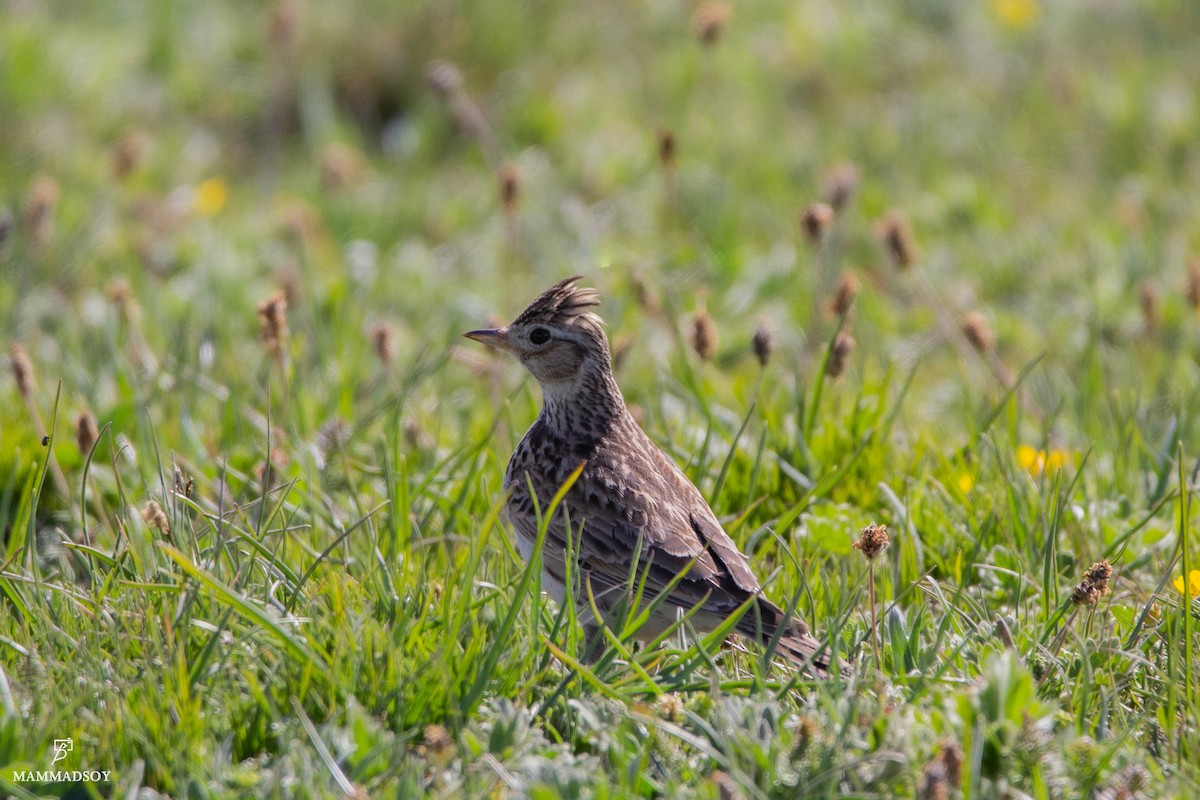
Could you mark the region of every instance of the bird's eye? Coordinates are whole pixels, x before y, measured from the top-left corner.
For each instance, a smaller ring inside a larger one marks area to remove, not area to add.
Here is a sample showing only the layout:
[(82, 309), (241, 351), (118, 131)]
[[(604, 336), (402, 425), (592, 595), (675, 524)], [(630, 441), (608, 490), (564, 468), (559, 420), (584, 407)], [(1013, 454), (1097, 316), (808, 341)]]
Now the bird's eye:
[(536, 327), (530, 333), (529, 338), (530, 342), (536, 345), (540, 345), (549, 341), (551, 337), (550, 332), (547, 328), (541, 327)]

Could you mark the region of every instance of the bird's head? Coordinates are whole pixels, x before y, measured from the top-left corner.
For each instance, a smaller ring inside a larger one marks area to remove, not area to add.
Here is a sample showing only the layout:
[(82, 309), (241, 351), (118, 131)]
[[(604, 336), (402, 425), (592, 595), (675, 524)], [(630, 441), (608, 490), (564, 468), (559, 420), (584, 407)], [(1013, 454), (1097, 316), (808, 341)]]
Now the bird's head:
[(580, 383), (587, 374), (594, 372), (601, 375), (611, 371), (611, 357), (601, 318), (589, 309), (600, 304), (598, 293), (594, 288), (582, 288), (577, 285), (582, 276), (575, 276), (562, 281), (541, 294), (510, 324), (504, 327), (469, 331), (465, 336), (479, 342), (514, 354), (548, 392), (558, 393), (567, 388)]

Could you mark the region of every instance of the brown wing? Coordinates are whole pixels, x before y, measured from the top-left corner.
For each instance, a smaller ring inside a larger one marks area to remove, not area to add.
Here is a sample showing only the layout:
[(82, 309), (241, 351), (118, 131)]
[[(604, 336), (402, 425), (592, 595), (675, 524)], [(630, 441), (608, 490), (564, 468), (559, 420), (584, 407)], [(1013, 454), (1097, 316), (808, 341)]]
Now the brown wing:
[[(726, 616), (761, 589), (746, 559), (719, 524), (700, 492), (631, 420), (586, 454), (586, 466), (564, 501), (573, 526), (583, 523), (587, 530), (578, 546), (580, 566), (599, 584), (615, 587), (626, 585), (636, 555), (639, 575), (646, 570), (646, 597), (656, 597), (680, 572), (687, 571), (668, 601), (686, 609), (703, 602), (711, 613)], [(565, 528), (559, 515), (549, 527), (547, 547), (565, 552)]]

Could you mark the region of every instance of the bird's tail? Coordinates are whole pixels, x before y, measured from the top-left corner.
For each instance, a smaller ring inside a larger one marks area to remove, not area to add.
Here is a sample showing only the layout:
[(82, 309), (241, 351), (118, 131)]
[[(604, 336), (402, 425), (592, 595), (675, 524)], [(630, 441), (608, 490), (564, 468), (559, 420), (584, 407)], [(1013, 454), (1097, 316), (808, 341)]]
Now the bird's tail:
[[(756, 640), (768, 647), (780, 626), (786, 626), (776, 642), (776, 651), (799, 667), (821, 678), (835, 677), (832, 665), (831, 648), (810, 635), (807, 625), (794, 617), (787, 617), (782, 610), (764, 598), (760, 598), (756, 615), (745, 614), (737, 626), (738, 632)], [(854, 674), (852, 669), (846, 662), (839, 660), (836, 670), (836, 677), (848, 679)]]
[[(834, 670), (831, 665), (830, 648), (806, 633), (804, 634), (786, 634), (778, 640), (776, 652), (780, 653), (790, 661), (822, 678), (834, 677)], [(853, 670), (846, 662), (839, 659), (835, 675), (845, 680), (853, 676)]]

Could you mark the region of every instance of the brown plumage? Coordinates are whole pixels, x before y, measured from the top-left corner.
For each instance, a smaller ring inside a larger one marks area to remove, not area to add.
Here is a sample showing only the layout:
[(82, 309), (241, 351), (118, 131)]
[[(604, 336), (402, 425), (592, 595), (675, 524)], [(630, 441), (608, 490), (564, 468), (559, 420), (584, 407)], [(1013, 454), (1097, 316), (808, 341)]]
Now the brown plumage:
[[(579, 276), (559, 282), (537, 298), (507, 327), (468, 332), (466, 337), (513, 353), (539, 381), (543, 391), (543, 410), (514, 453), (506, 470), (507, 512), (516, 534), (519, 551), (527, 559), (532, 555), (538, 533), (537, 509), (545, 510), (558, 490), (582, 464), (581, 473), (564, 498), (561, 510), (550, 521), (543, 549), (543, 587), (561, 602), (565, 598), (566, 558), (570, 549), (583, 587), (576, 598), (586, 625), (595, 633), (587, 586), (605, 618), (630, 601), (630, 575), (636, 558), (636, 581), (646, 576), (642, 604), (650, 604), (683, 572), (683, 576), (637, 635), (650, 640), (674, 623), (678, 615), (698, 608), (690, 623), (701, 632), (715, 628), (749, 600), (755, 604), (741, 617), (735, 630), (765, 644), (784, 626), (777, 651), (822, 676), (829, 671), (829, 650), (810, 635), (807, 626), (765, 598), (748, 561), (725, 532), (697, 488), (649, 438), (630, 415), (612, 373), (609, 347), (601, 319), (591, 310), (600, 303), (596, 290), (578, 286)], [(849, 676), (850, 668), (841, 664), (840, 675)], [(567, 545), (568, 519), (573, 541)]]

